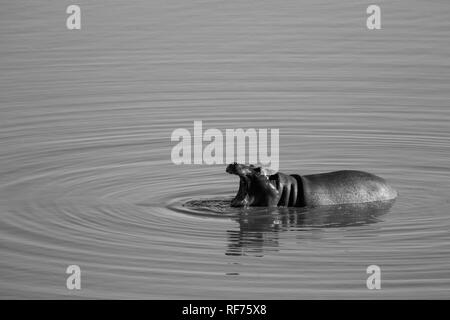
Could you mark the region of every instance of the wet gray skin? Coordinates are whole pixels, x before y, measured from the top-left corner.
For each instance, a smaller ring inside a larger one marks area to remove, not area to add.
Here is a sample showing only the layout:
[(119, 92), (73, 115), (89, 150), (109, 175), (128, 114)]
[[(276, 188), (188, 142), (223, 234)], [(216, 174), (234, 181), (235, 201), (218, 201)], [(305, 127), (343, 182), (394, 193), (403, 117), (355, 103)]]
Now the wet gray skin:
[(231, 202), (231, 207), (254, 206), (274, 207), (278, 206), (295, 207), (331, 205), (357, 203), (365, 203), (377, 201), (389, 201), (397, 198), (397, 191), (393, 188), (382, 178), (366, 172), (351, 170), (346, 170), (302, 176), (298, 175), (289, 175), (279, 172), (270, 176), (262, 174), (261, 167), (234, 163), (227, 166), (226, 172), (239, 176), (240, 182), (238, 193)]

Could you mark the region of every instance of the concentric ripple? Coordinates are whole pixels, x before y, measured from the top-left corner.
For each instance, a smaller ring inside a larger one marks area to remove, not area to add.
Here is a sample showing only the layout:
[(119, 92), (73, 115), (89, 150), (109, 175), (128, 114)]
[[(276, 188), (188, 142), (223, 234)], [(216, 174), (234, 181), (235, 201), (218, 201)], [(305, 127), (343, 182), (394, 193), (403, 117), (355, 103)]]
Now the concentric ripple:
[[(292, 2), (219, 1), (212, 2), (160, 1), (106, 2), (102, 0), (83, 2), (83, 30), (70, 32), (64, 28), (64, 8), (42, 0), (21, 3), (14, 1), (2, 4), (0, 62), (0, 298), (138, 298), (278, 299), (353, 298), (448, 298), (450, 294), (450, 199), (450, 133), (448, 36), (450, 8), (447, 2), (427, 3), (424, 11), (399, 0), (389, 5), (386, 28), (370, 34), (360, 24), (365, 13), (355, 1)], [(204, 129), (273, 128), (280, 129), (280, 169), (287, 173), (309, 174), (344, 169), (365, 170), (386, 178), (401, 194), (394, 204), (383, 205), (303, 209), (229, 208), (229, 202), (238, 189), (238, 179), (225, 173), (225, 165), (174, 165), (171, 160), (171, 133), (179, 127), (192, 131), (194, 120), (202, 120)], [(71, 291), (66, 288), (66, 267), (74, 264), (81, 267), (81, 291)], [(382, 269), (382, 290), (368, 290), (366, 268), (374, 263)]]

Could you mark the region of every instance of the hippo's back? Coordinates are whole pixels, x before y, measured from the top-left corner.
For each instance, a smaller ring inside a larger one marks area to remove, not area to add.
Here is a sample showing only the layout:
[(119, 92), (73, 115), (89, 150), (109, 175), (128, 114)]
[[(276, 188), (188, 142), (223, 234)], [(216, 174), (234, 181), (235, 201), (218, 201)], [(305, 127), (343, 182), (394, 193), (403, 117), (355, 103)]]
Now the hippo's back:
[(326, 173), (301, 176), (303, 184), (304, 201), (307, 206), (329, 205), (353, 203), (361, 203), (377, 201), (385, 201), (397, 198), (397, 192), (382, 178), (366, 172), (350, 170), (337, 171)]

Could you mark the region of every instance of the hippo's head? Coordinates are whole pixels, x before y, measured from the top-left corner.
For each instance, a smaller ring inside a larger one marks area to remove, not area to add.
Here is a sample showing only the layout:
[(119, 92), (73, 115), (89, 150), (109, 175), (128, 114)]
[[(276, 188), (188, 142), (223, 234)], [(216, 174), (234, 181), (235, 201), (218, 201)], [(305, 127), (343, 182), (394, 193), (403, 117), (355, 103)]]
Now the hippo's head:
[(226, 169), (226, 172), (232, 174), (238, 175), (240, 177), (250, 177), (261, 173), (261, 169), (260, 167), (256, 167), (253, 165), (249, 165), (239, 164), (235, 162), (233, 163), (228, 165)]
[(279, 195), (275, 183), (269, 179), (269, 176), (265, 175), (261, 168), (251, 165), (238, 164), (237, 162), (227, 165), (226, 172), (228, 173), (236, 175), (240, 177), (240, 183), (239, 190), (236, 196), (231, 202), (231, 206), (235, 207), (250, 206), (272, 206), (278, 204)]

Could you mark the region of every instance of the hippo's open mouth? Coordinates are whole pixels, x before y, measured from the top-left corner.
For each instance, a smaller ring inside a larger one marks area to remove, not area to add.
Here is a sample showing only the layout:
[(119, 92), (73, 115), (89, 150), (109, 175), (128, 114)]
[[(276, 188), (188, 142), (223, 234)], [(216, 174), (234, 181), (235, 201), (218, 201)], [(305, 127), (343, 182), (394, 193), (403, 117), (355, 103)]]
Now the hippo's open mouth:
[(227, 173), (239, 176), (240, 180), (239, 189), (235, 197), (231, 202), (231, 206), (236, 207), (247, 206), (251, 204), (250, 202), (249, 192), (251, 180), (249, 176), (247, 176), (248, 172), (244, 172), (238, 164), (234, 163), (227, 166), (226, 171)]
[(240, 176), (240, 184), (238, 193), (238, 197), (242, 197), (243, 198), (247, 195), (250, 187), (250, 179), (246, 177)]

